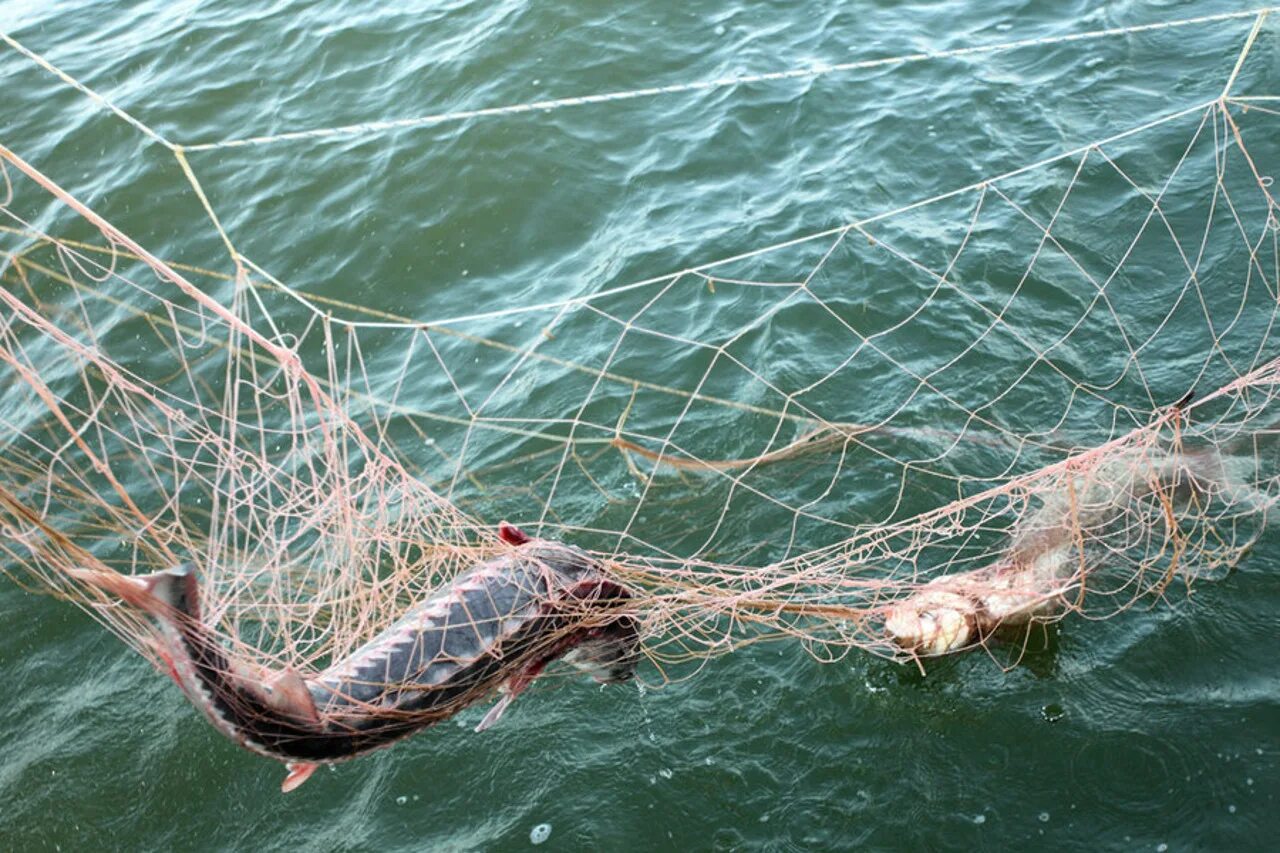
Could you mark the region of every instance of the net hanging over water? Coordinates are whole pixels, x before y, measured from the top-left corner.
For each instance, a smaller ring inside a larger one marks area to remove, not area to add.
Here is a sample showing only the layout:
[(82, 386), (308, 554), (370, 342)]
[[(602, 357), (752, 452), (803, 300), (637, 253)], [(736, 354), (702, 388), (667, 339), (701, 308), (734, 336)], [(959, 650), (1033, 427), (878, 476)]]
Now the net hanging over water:
[[(883, 214), (706, 265), (573, 299), (428, 321), (394, 317), (294, 289), (237, 252), (204, 202), (231, 255), (229, 273), (181, 267), (156, 258), (13, 151), (0, 146), (0, 548), (15, 581), (71, 599), (164, 670), (176, 665), (142, 596), (156, 594), (155, 574), (193, 566), (199, 606), (170, 591), (162, 603), (212, 636), (211, 659), (244, 684), (268, 684), (262, 708), (320, 702), (323, 677), (351, 682), (362, 654), (414, 618), (468, 619), (469, 646), (416, 660), (489, 666), (432, 712), (454, 712), (522, 672), (529, 674), (588, 638), (599, 662), (626, 663), (623, 643), (635, 634), (650, 682), (683, 676), (711, 657), (763, 639), (794, 638), (824, 661), (856, 649), (907, 660), (1026, 638), (1026, 627), (1076, 613), (1099, 619), (1225, 574), (1255, 542), (1277, 497), (1279, 234), (1273, 187), (1280, 95), (1235, 92), (1237, 78), (1268, 17), (1258, 12), (1220, 95), (1055, 157)], [(556, 604), (508, 660), (497, 652), (508, 621), (538, 595)], [(404, 673), (348, 704), (391, 709), (415, 685)], [(220, 143), (232, 147), (381, 130), (378, 124)], [(203, 201), (197, 174), (184, 149), (121, 112), (137, 128), (173, 151)]]

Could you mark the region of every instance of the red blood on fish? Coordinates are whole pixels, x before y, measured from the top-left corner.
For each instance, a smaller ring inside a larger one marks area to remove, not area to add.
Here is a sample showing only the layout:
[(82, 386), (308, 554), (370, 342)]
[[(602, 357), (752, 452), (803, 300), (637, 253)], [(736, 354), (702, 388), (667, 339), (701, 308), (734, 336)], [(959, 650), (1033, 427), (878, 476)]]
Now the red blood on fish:
[(498, 535), (501, 540), (506, 543), (513, 546), (519, 546), (527, 543), (531, 541), (531, 537), (519, 528), (511, 524), (504, 520), (499, 523), (498, 530)]

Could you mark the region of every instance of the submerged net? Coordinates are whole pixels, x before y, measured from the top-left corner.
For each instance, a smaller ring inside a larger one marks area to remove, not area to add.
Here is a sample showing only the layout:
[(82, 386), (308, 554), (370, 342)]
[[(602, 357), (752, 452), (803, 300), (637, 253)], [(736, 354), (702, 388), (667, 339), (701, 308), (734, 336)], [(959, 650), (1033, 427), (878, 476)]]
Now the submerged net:
[[(311, 673), (339, 661), (478, 562), (503, 551), (497, 520), (587, 549), (629, 590), (657, 679), (753, 641), (791, 636), (824, 660), (858, 649), (901, 658), (987, 645), (1004, 628), (1078, 612), (1098, 618), (1226, 572), (1256, 539), (1277, 496), (1280, 246), (1270, 171), (1276, 163), (1280, 96), (1233, 93), (1236, 76), (1267, 15), (1259, 15), (1221, 95), (1057, 157), (887, 213), (729, 259), (570, 300), (426, 321), (388, 316), (291, 288), (232, 249), (228, 272), (183, 268), (154, 257), (6, 147), (0, 154), (0, 548), (14, 579), (70, 598), (148, 656), (149, 620), (75, 574), (87, 566), (136, 575), (190, 562), (202, 577), (204, 618), (248, 661)], [(199, 193), (184, 151), (143, 127), (176, 154)]]

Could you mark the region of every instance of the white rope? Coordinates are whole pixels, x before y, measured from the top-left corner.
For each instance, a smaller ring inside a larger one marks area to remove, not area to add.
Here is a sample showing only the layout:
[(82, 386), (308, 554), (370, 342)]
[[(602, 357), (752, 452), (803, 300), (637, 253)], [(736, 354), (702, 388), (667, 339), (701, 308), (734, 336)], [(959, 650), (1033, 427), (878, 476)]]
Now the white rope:
[[(688, 83), (434, 114), (402, 119), (364, 122), (356, 124), (180, 146), (18, 41), (4, 31), (0, 31), (0, 40), (53, 75), (111, 112), (153, 140), (169, 148), (195, 152), (229, 148), (267, 145), (281, 142), (379, 133), (478, 118), (550, 111), (566, 107), (603, 103), (775, 81), (813, 78), (844, 72), (933, 60), (997, 53), (1031, 47), (1095, 39), (1253, 17), (1255, 21), (1249, 39), (1251, 45), (1269, 12), (1280, 10), (1280, 6), (1267, 6), (1245, 10), (1167, 21), (960, 48), (937, 52), (925, 52), (835, 64), (822, 64), (774, 72), (744, 74)], [(1238, 66), (1231, 76), (1224, 97), (1240, 71)]]
[(1207, 23), (1262, 16), (1280, 7), (1272, 6), (1183, 19), (961, 48), (937, 52), (922, 52), (891, 57), (834, 64), (822, 64), (773, 72), (745, 74), (672, 85), (440, 113), (400, 119), (373, 121), (341, 126), (225, 140), (184, 146), (188, 152), (266, 145), (289, 141), (330, 139), (336, 137), (372, 135), (392, 130), (416, 128), (472, 119), (551, 111), (568, 107), (616, 102), (657, 96), (796, 79), (809, 79), (857, 70), (935, 60), (997, 53), (1025, 48), (1169, 29)]
[(173, 149), (174, 145), (156, 131), (116, 105), (105, 97), (74, 78), (43, 57), (18, 42), (4, 31), (0, 31), (0, 39), (21, 54), (101, 106), (109, 110), (145, 135), (168, 148)]
[(1271, 9), (1265, 9), (1260, 12), (1255, 20), (1244, 46), (1223, 89), (1221, 97), (1226, 98), (1229, 94), (1244, 64)]

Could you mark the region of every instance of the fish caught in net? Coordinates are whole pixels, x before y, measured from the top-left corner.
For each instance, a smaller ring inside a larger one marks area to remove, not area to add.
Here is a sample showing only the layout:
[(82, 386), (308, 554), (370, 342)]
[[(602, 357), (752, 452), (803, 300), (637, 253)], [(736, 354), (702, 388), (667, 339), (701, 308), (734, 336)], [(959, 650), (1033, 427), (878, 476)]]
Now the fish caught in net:
[[(791, 638), (825, 661), (857, 649), (907, 662), (972, 649), (1017, 648), (1031, 628), (1076, 613), (1099, 619), (1227, 573), (1257, 540), (1278, 493), (1280, 238), (1269, 170), (1277, 161), (1275, 96), (1233, 96), (1225, 94), (1057, 157), (862, 221), (676, 273), (567, 300), (427, 321), (396, 317), (292, 288), (233, 249), (227, 271), (183, 267), (157, 258), (8, 147), (0, 152), (0, 551), (12, 580), (73, 601), (172, 677), (218, 729), (248, 748), (290, 764), (289, 791), (319, 764), (360, 756), (499, 694), (481, 729), (546, 668), (584, 671), (602, 682), (681, 679), (713, 657), (761, 640)], [(1261, 14), (1230, 77), (1234, 80), (1267, 15)], [(169, 144), (203, 201), (187, 152)]]

